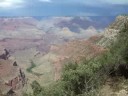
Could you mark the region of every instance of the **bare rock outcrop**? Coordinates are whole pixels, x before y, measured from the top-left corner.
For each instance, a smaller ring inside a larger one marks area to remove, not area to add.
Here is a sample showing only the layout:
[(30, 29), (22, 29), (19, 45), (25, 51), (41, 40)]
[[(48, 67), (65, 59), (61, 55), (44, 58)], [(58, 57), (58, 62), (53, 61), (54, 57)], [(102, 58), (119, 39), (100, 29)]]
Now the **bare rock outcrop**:
[(111, 42), (116, 41), (117, 36), (120, 32), (125, 26), (126, 23), (128, 23), (128, 16), (118, 16), (112, 24), (107, 28), (105, 30), (103, 33), (104, 34), (100, 34), (104, 37), (98, 42), (98, 46), (99, 45), (103, 47), (109, 46), (111, 43)]
[(3, 95), (10, 96), (20, 96), (16, 94), (20, 94), (16, 92), (19, 90), (20, 90), (25, 86), (26, 82), (26, 78), (24, 73), (20, 67), (18, 65), (16, 61), (13, 61), (9, 59), (10, 54), (9, 53), (7, 49), (3, 50), (6, 51), (1, 55), (0, 56), (0, 91), (1, 91)]

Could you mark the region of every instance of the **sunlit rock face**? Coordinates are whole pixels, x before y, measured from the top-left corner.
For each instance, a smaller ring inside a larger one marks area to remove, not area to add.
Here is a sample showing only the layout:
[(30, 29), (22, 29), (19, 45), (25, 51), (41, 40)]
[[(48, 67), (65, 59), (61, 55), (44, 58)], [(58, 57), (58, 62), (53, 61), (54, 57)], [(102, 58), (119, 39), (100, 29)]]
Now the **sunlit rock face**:
[(125, 26), (126, 23), (128, 23), (128, 16), (117, 16), (115, 20), (115, 22), (114, 22), (110, 25), (109, 26), (109, 27), (105, 29), (105, 31), (101, 34), (103, 37), (100, 41), (99, 43), (98, 41), (98, 45), (100, 45), (106, 47), (106, 45), (111, 45), (109, 44), (113, 41), (116, 41), (117, 36), (120, 32)]
[[(4, 48), (4, 53), (3, 52), (1, 56), (0, 54), (0, 90), (2, 93), (2, 94), (6, 95), (10, 95), (8, 96), (15, 94), (17, 94), (17, 95), (21, 93), (18, 93), (18, 90), (23, 90), (21, 89), (25, 86), (26, 82), (26, 78), (24, 73), (20, 67), (18, 66), (17, 62), (9, 59), (10, 55), (11, 56), (6, 48), (5, 50)], [(12, 91), (12, 93), (10, 93), (8, 92)], [(2, 56), (4, 55), (4, 59)]]

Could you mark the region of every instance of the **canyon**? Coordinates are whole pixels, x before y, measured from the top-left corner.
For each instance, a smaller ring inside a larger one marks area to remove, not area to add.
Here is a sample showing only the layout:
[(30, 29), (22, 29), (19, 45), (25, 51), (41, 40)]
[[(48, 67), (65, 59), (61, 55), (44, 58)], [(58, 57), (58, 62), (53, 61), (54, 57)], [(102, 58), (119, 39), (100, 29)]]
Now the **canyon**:
[[(1, 67), (0, 73), (1, 83), (0, 83), (2, 87), (0, 89), (1, 91), (5, 90), (4, 94), (7, 94), (10, 90), (17, 94), (19, 94), (22, 92), (18, 90), (21, 90), (27, 92), (31, 92), (32, 90), (30, 85), (35, 79), (40, 85), (45, 86), (51, 84), (51, 83), (60, 79), (62, 69), (64, 65), (70, 61), (76, 62), (80, 62), (83, 58), (89, 59), (99, 55), (100, 54), (101, 54), (108, 49), (104, 48), (116, 34), (115, 34), (118, 30), (111, 26), (106, 29), (105, 29), (112, 22), (113, 22), (115, 17), (101, 17), (97, 18), (91, 17), (50, 17), (40, 20), (37, 19), (33, 17), (2, 17), (4, 18), (0, 18), (0, 47), (1, 51), (5, 50), (5, 53), (1, 53), (0, 58), (0, 69)], [(116, 19), (116, 21), (120, 21), (121, 17)], [(5, 56), (8, 52), (9, 56)], [(111, 32), (116, 32), (112, 34)], [(104, 21), (109, 20), (106, 22)], [(113, 26), (115, 25), (114, 23)]]

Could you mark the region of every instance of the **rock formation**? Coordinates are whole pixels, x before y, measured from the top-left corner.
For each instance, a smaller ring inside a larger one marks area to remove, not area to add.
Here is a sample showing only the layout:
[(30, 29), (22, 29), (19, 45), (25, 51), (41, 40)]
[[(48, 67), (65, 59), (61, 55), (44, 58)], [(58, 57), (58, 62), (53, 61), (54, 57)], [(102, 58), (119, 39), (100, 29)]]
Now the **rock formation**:
[(103, 33), (104, 34), (100, 34), (104, 37), (98, 42), (98, 46), (99, 45), (103, 47), (109, 46), (111, 42), (116, 41), (116, 38), (120, 31), (121, 29), (122, 31), (122, 29), (125, 25), (127, 21), (128, 23), (128, 16), (117, 16), (115, 21), (107, 28), (105, 30)]
[(24, 73), (21, 68), (20, 69), (16, 61), (13, 61), (9, 59), (10, 54), (9, 53), (7, 49), (3, 50), (6, 51), (1, 55), (0, 56), (0, 90), (2, 93), (3, 94), (8, 96), (12, 95), (10, 96), (19, 96), (16, 94), (20, 94), (18, 93), (17, 92), (17, 91), (22, 89), (26, 83), (26, 78)]

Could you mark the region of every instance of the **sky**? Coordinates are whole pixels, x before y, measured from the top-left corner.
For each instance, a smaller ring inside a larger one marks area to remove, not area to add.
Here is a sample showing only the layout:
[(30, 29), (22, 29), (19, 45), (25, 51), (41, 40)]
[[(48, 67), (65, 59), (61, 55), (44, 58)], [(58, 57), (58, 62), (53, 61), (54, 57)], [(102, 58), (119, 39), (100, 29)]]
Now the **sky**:
[(0, 16), (114, 16), (122, 14), (128, 14), (128, 0), (0, 0)]

